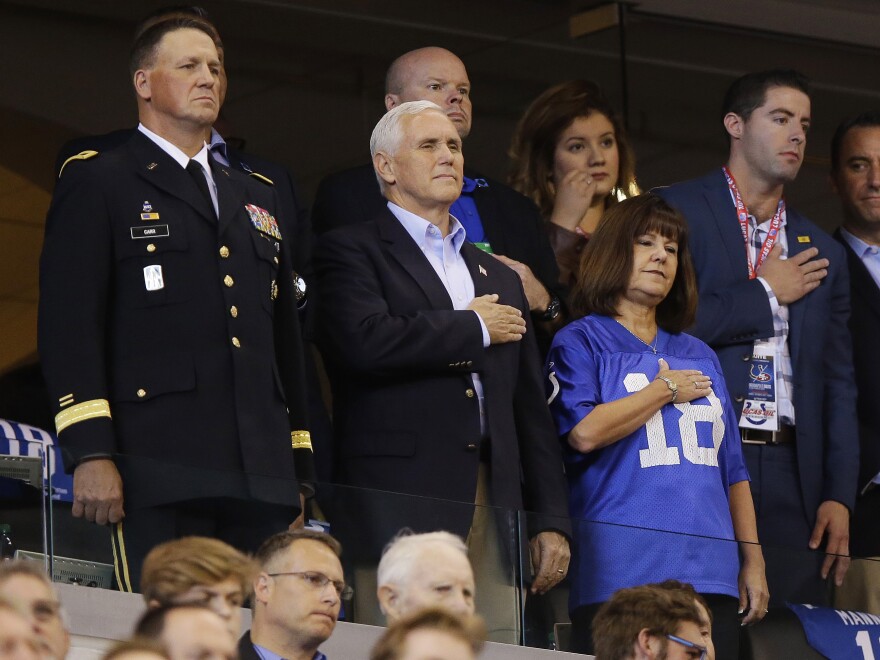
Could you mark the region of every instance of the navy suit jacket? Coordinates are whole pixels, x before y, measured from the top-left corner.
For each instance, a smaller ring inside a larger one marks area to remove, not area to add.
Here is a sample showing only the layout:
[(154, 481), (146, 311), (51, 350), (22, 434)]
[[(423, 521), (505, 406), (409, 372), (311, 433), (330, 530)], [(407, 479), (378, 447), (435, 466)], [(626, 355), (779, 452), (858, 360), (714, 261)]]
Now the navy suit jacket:
[[(830, 261), (827, 276), (818, 288), (789, 306), (789, 347), (793, 366), (797, 456), (804, 509), (812, 522), (822, 501), (834, 500), (854, 508), (858, 467), (858, 431), (855, 414), (856, 400), (850, 334), (847, 326), (850, 311), (848, 274), (845, 255), (841, 246), (817, 226), (789, 206), (785, 217), (789, 257), (813, 246)], [(732, 402), (741, 403), (747, 391), (749, 361), (754, 341), (774, 335), (772, 315), (767, 293), (759, 280), (749, 280), (743, 238), (727, 183), (720, 168), (702, 178), (659, 189), (655, 191), (685, 215), (690, 229), (689, 244), (698, 280), (699, 300), (696, 324), (688, 331), (709, 344), (718, 354)]]
[(877, 347), (880, 334), (880, 289), (860, 259), (845, 241), (838, 230), (833, 236), (844, 245), (849, 266), (852, 313), (849, 326), (852, 334), (858, 401), (857, 405), (861, 444), (859, 482), (860, 492), (880, 471), (880, 389), (877, 384), (877, 379), (880, 374), (880, 352)]
[[(375, 221), (354, 224), (325, 234), (317, 244), (314, 259), (319, 288), (318, 335), (333, 386), (338, 483), (469, 503), (475, 502), (481, 440), (480, 413), (470, 373), (479, 372), (484, 391), (491, 450), (492, 504), (512, 510), (525, 508), (554, 518), (529, 526), (567, 531), (567, 497), (560, 449), (545, 400), (540, 363), (523, 289), (517, 275), (510, 268), (466, 242), (461, 251), (473, 279), (476, 296), (497, 293), (501, 302), (523, 310), (529, 329), (523, 341), (484, 347), (479, 319), (474, 313), (454, 310), (448, 293), (423, 253), (387, 207)], [(456, 520), (442, 523), (466, 535), (473, 510), (459, 506)], [(414, 528), (424, 528), (425, 520), (402, 521)]]

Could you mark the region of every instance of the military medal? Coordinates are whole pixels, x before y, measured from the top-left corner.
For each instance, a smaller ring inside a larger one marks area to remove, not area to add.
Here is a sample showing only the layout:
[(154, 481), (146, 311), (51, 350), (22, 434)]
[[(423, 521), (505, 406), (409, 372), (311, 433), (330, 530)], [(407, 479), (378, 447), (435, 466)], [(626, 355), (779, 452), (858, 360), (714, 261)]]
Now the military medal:
[(276, 219), (266, 210), (255, 205), (247, 204), (245, 208), (255, 229), (260, 232), (278, 240), (282, 239)]

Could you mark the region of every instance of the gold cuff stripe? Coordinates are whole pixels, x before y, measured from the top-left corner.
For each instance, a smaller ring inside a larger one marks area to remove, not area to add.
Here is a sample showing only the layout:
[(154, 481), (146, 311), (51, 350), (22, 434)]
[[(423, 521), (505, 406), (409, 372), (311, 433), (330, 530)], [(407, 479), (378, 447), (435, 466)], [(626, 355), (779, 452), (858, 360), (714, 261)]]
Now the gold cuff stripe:
[(274, 181), (263, 175), (255, 172), (250, 172), (250, 176), (254, 177), (270, 185), (274, 186)]
[(72, 393), (59, 398), (59, 405), (62, 407), (72, 404), (75, 401)]
[(64, 410), (56, 415), (55, 420), (56, 430), (59, 435), (66, 428), (76, 423), (95, 418), (102, 417), (111, 417), (109, 402), (105, 399), (97, 399), (80, 403)]
[(310, 433), (307, 431), (293, 431), (291, 433), (292, 449), (307, 449), (311, 452), (313, 450), (311, 440)]
[(59, 170), (58, 178), (60, 179), (64, 169), (69, 162), (76, 160), (87, 160), (99, 154), (99, 152), (92, 150), (85, 150), (77, 154), (66, 159)]

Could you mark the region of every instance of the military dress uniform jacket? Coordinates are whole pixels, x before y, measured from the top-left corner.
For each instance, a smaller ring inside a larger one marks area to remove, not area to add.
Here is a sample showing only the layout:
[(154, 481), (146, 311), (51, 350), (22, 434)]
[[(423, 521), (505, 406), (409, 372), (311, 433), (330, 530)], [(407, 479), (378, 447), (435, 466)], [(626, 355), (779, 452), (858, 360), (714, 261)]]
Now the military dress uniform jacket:
[(298, 481), (314, 479), (304, 397), (303, 354), (287, 244), (274, 219), (276, 198), (273, 188), (214, 162), (220, 221), (188, 172), (139, 131), (121, 147), (82, 162), (69, 163), (58, 182), (47, 220), (40, 276), (39, 350), (67, 469), (72, 469), (84, 456), (111, 455), (121, 467), (127, 503), (145, 506), (209, 496), (249, 497), (281, 504), (298, 504)]

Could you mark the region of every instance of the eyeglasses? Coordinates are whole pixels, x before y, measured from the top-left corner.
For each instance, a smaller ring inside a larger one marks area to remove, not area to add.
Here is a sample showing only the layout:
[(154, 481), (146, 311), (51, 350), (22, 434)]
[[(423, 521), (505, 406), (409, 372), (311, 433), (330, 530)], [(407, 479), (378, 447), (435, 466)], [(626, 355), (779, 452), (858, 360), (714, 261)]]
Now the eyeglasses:
[[(707, 647), (695, 643), (677, 636), (669, 634), (666, 634), (666, 638), (688, 648), (700, 652), (699, 660), (706, 660), (707, 656)], [(696, 660), (697, 656), (692, 656)]]
[(343, 600), (349, 600), (353, 595), (353, 588), (347, 585), (342, 581), (334, 581), (322, 573), (306, 571), (308, 572), (290, 572), (268, 573), (267, 575), (271, 577), (286, 576), (295, 576), (301, 579), (314, 589), (319, 590), (325, 589), (328, 583), (332, 584), (339, 598)]

